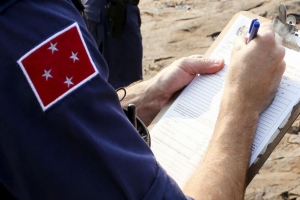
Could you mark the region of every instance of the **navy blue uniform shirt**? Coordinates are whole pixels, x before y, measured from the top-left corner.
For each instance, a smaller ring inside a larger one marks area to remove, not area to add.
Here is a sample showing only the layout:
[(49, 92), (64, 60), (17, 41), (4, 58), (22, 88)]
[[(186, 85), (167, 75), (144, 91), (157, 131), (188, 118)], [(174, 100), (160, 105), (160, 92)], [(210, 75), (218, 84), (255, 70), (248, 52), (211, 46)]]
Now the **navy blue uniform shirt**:
[[(176, 184), (157, 163), (151, 151), (135, 130), (124, 114), (114, 89), (107, 83), (108, 71), (105, 61), (101, 56), (80, 15), (70, 1), (66, 0), (19, 0), (8, 0), (0, 3), (0, 102), (0, 181), (17, 199), (151, 199), (185, 199), (184, 195)], [(81, 50), (66, 52), (63, 57), (49, 57), (63, 55), (65, 49), (70, 48)], [(58, 79), (62, 74), (66, 73), (65, 81)], [(78, 81), (77, 76), (85, 78)], [(78, 66), (82, 70), (76, 72)], [(76, 33), (74, 37), (68, 34)], [(47, 86), (53, 82), (54, 86)]]
[(126, 13), (125, 20), (121, 35), (117, 37), (111, 37), (109, 33), (111, 28), (110, 20), (105, 8), (109, 4), (109, 0), (82, 0), (85, 7), (85, 17), (88, 29), (94, 38), (98, 48), (108, 64), (109, 74), (108, 82), (116, 89), (130, 84), (137, 81), (142, 80), (142, 58), (143, 54), (142, 39), (140, 28), (141, 24), (140, 13), (139, 9), (137, 5), (129, 4), (126, 7)]

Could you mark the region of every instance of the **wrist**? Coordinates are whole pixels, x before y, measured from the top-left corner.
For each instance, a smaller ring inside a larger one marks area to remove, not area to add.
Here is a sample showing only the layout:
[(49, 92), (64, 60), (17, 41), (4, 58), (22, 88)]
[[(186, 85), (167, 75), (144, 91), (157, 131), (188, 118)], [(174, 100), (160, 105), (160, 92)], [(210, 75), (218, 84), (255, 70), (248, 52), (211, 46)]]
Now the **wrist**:
[(214, 141), (225, 148), (231, 149), (233, 152), (237, 151), (241, 148), (247, 149), (250, 151), (256, 131), (257, 126), (259, 118), (259, 112), (253, 112), (252, 110), (246, 109), (238, 104), (233, 104), (225, 102), (222, 102), (217, 122), (213, 139)]
[(167, 95), (165, 91), (163, 91), (159, 79), (155, 77), (146, 81), (145, 80), (145, 85), (148, 85), (147, 86), (144, 92), (143, 99), (143, 100), (140, 105), (140, 112), (137, 114), (144, 119), (144, 123), (148, 126), (152, 121), (167, 102), (169, 100), (170, 96), (171, 95)]
[[(138, 117), (142, 120), (145, 125), (148, 126), (164, 105), (168, 100), (170, 98), (157, 86), (159, 86), (159, 82), (156, 77), (145, 81), (139, 82), (126, 87), (126, 96), (121, 102), (122, 107), (125, 108), (131, 103), (135, 105), (137, 109), (137, 113)], [(122, 96), (121, 91), (119, 92), (119, 96)]]
[(254, 119), (258, 119), (259, 116), (262, 111), (262, 107), (259, 99), (256, 98), (251, 95), (249, 96), (244, 94), (244, 89), (242, 88), (231, 86), (233, 87), (227, 87), (227, 88), (223, 93), (222, 101), (221, 103), (220, 112), (222, 111), (233, 116), (246, 116), (249, 118)]

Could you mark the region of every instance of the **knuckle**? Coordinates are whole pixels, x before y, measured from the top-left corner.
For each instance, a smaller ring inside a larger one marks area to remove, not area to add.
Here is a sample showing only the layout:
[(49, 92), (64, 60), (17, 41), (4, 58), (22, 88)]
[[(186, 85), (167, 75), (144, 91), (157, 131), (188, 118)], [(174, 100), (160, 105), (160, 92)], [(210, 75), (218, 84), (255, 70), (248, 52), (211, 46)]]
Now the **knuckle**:
[(202, 62), (205, 63), (211, 63), (211, 60), (207, 58), (202, 58)]
[(284, 73), (286, 66), (286, 62), (283, 60), (281, 64), (282, 75)]
[(267, 30), (264, 34), (264, 38), (266, 41), (268, 43), (272, 45), (275, 45), (276, 41), (275, 40), (275, 35), (273, 31), (271, 30)]
[(276, 62), (278, 63), (282, 63), (283, 59), (284, 61), (285, 53), (285, 48), (283, 46), (279, 45), (275, 46), (276, 50), (275, 49), (275, 54)]
[(187, 57), (183, 57), (178, 60), (181, 62), (185, 62), (190, 58)]
[(280, 46), (279, 55), (280, 53), (280, 58), (283, 60), (285, 56), (285, 48), (282, 46)]
[(180, 58), (174, 61), (174, 63), (179, 64), (183, 64), (181, 63), (185, 62), (185, 57), (181, 57), (183, 58)]
[(184, 57), (180, 58), (174, 61), (173, 63), (175, 66), (179, 66), (179, 67), (187, 65), (189, 63), (189, 59), (191, 58), (188, 57)]

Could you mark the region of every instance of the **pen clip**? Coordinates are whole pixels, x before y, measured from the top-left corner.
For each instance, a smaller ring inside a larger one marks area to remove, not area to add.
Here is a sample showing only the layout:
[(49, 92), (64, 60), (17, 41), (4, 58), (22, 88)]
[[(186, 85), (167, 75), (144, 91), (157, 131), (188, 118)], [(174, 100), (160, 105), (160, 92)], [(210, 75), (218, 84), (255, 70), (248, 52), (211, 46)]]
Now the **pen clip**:
[(257, 33), (259, 29), (260, 25), (259, 21), (257, 19), (253, 19), (250, 26), (248, 40), (247, 39), (247, 44), (257, 36)]
[(250, 34), (253, 28), (254, 24), (254, 22), (258, 20), (259, 19), (254, 18), (256, 19), (253, 19), (249, 28), (248, 34), (249, 33)]

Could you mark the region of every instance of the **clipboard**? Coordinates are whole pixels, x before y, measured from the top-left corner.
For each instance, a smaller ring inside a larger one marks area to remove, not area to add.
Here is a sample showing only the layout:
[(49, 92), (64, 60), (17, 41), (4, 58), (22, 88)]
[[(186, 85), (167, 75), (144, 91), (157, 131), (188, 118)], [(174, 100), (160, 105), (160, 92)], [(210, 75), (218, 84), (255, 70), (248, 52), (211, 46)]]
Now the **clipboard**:
[[(284, 122), (285, 124), (281, 126), (278, 134), (273, 136), (272, 140), (268, 144), (262, 153), (258, 156), (257, 160), (248, 168), (246, 180), (247, 186), (252, 180), (258, 172), (270, 155), (281, 140), (290, 127), (297, 118), (300, 113), (300, 102), (298, 102), (293, 108), (288, 118)], [(286, 17), (286, 8), (282, 3), (279, 7), (279, 12), (280, 14), (279, 19), (274, 19), (272, 22), (276, 32), (283, 38), (283, 42), (284, 46), (288, 47), (296, 51), (300, 51), (299, 44), (295, 40), (291, 40), (290, 37), (297, 36), (297, 30), (293, 22), (287, 23), (282, 22), (282, 20), (294, 20)], [(230, 21), (225, 27), (217, 38), (209, 48), (204, 55), (205, 57), (209, 57), (222, 40), (225, 35), (236, 20), (240, 14), (250, 18), (257, 18), (261, 22), (267, 22), (271, 20), (265, 18), (246, 11), (241, 11), (234, 15)], [(151, 131), (151, 130), (161, 118), (179, 95), (182, 90), (174, 94), (166, 105), (162, 109), (147, 128)]]

